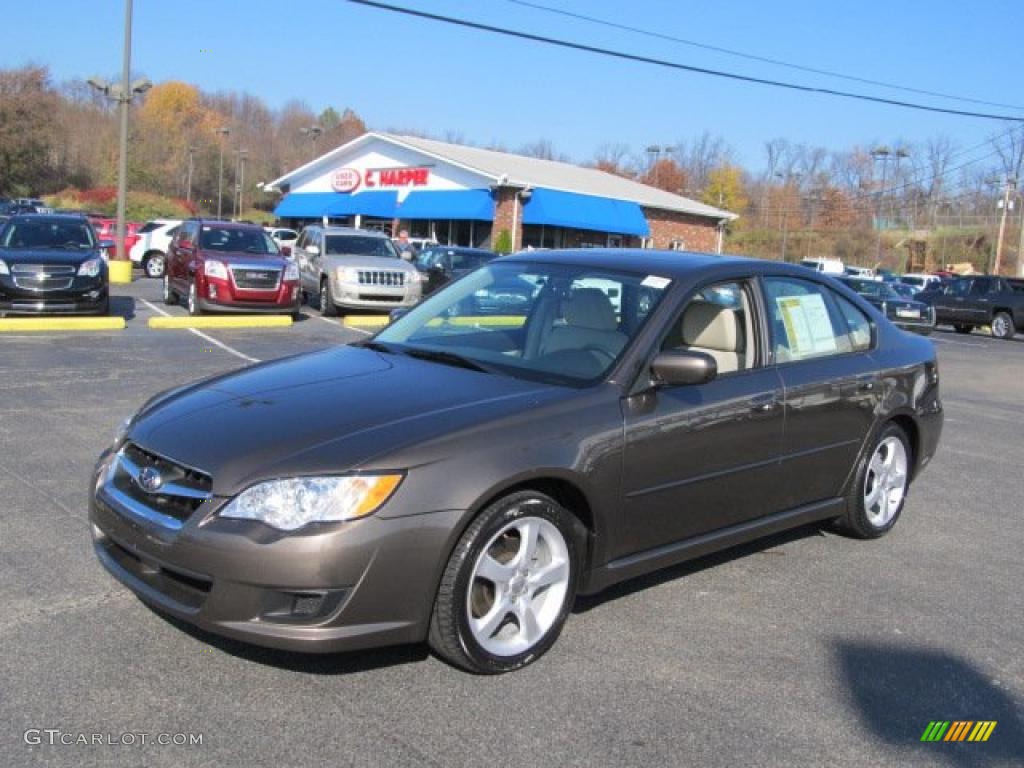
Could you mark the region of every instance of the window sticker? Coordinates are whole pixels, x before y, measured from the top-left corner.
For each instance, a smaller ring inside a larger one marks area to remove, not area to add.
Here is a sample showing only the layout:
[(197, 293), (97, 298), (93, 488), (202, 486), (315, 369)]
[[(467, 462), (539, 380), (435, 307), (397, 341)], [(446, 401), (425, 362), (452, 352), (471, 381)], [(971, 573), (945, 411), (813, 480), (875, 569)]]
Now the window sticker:
[(672, 281), (667, 278), (653, 275), (649, 275), (641, 282), (641, 286), (656, 289), (664, 289)]
[(837, 352), (837, 345), (831, 321), (822, 296), (818, 294), (801, 295), (777, 297), (776, 302), (781, 315), (787, 338), (789, 351), (794, 358), (798, 358)]

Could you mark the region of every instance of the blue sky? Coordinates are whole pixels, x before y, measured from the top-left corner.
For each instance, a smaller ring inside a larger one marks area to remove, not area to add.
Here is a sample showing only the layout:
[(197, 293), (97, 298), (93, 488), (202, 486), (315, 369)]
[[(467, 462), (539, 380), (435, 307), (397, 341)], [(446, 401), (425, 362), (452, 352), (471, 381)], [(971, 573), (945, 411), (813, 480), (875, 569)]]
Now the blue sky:
[[(969, 147), (1006, 128), (1002, 123), (972, 118), (951, 117), (744, 84), (589, 55), (399, 16), (337, 0), (135, 0), (133, 70), (154, 80), (181, 79), (211, 90), (248, 90), (276, 108), (295, 97), (319, 110), (328, 105), (353, 107), (373, 129), (422, 129), (442, 136), (450, 130), (480, 144), (496, 141), (512, 149), (544, 137), (575, 160), (587, 160), (603, 142), (622, 141), (635, 148), (692, 138), (705, 130), (720, 134), (737, 149), (738, 159), (754, 169), (763, 163), (763, 141), (777, 137), (836, 149), (871, 142), (920, 141), (942, 133)], [(1024, 5), (994, 0), (981, 9), (963, 2), (830, 2), (803, 0), (783, 3), (655, 0), (534, 0), (539, 3), (710, 44), (877, 80), (1024, 106), (1011, 41), (1024, 22)], [(123, 0), (47, 0), (4, 4), (0, 67), (31, 62), (48, 64), (57, 79), (119, 73)], [(397, 4), (704, 67), (968, 109), (1005, 113), (1013, 110), (949, 102), (789, 70), (610, 29), (495, 0), (393, 0)]]

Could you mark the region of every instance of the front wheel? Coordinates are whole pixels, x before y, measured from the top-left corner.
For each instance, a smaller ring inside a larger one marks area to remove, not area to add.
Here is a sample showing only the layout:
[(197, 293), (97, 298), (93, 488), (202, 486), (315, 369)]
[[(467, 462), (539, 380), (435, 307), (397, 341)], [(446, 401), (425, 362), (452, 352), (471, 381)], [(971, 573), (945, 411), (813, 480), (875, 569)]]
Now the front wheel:
[(903, 507), (909, 482), (911, 467), (911, 451), (906, 433), (898, 424), (890, 423), (882, 431), (876, 440), (871, 451), (861, 462), (847, 497), (847, 511), (842, 521), (842, 527), (856, 537), (866, 539), (877, 538), (888, 532), (896, 524)]
[(174, 305), (177, 301), (177, 296), (171, 287), (169, 275), (165, 271), (163, 278), (163, 301), (165, 305)]
[(146, 256), (143, 263), (144, 272), (148, 278), (159, 279), (164, 275), (165, 269), (165, 256), (157, 251)]
[(330, 285), (330, 280), (325, 277), (321, 280), (319, 294), (319, 308), (323, 317), (334, 317), (338, 314), (336, 305), (333, 298)]
[(190, 283), (187, 301), (187, 310), (190, 316), (197, 316), (201, 315), (202, 311), (199, 305), (197, 291), (197, 286), (195, 280)]
[(1006, 312), (996, 312), (992, 320), (991, 327), (991, 332), (993, 337), (998, 339), (1009, 340), (1013, 338), (1015, 333), (1014, 322), (1011, 316)]
[(470, 525), (457, 544), (446, 567), (435, 602), (428, 641), (435, 652), (454, 665), (480, 674), (497, 674), (516, 670), (538, 659), (554, 644), (572, 608), (578, 580), (577, 524), (571, 514), (548, 496), (529, 491), (512, 494), (488, 506)]

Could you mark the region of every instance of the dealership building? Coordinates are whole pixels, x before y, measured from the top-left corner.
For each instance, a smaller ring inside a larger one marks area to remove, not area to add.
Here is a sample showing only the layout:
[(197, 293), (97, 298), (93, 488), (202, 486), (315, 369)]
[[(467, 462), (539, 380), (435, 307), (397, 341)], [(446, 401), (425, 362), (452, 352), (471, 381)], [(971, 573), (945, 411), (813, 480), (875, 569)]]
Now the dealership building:
[(643, 247), (720, 252), (724, 225), (736, 215), (691, 199), (592, 168), (410, 136), (371, 132), (331, 151), (267, 184), (266, 189), (284, 194), (274, 212), (279, 219), (292, 226), (316, 223), (384, 230), (392, 234), (406, 229), (413, 238), (428, 238), (444, 244), (494, 247), (500, 237), (514, 250), (530, 247)]

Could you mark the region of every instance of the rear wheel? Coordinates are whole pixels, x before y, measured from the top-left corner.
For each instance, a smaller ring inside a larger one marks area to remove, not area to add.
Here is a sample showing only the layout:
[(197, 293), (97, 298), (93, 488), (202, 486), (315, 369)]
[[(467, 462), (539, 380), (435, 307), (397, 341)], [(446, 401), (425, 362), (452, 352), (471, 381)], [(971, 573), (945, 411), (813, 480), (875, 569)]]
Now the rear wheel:
[(954, 329), (956, 333), (963, 334), (970, 334), (973, 330), (973, 326), (968, 324), (954, 324)]
[(1015, 332), (1014, 323), (1012, 317), (1006, 312), (996, 312), (992, 320), (991, 327), (992, 336), (1000, 339), (1009, 340), (1013, 338)]
[(163, 302), (167, 305), (173, 305), (177, 303), (177, 296), (171, 287), (169, 275), (165, 271), (163, 278)]
[(490, 505), (472, 522), (456, 546), (446, 568), (436, 597), (428, 640), (434, 651), (452, 664), (476, 673), (495, 674), (512, 671), (536, 660), (554, 644), (573, 605), (578, 575), (577, 539), (572, 515), (548, 496), (530, 491), (513, 494)]
[(165, 269), (165, 255), (159, 252), (151, 252), (144, 257), (143, 266), (144, 271), (148, 278), (159, 279), (164, 275)]
[(907, 435), (899, 425), (890, 422), (882, 431), (869, 454), (862, 460), (847, 498), (847, 511), (841, 526), (856, 537), (867, 539), (880, 537), (889, 531), (898, 519), (903, 507), (909, 482), (911, 462), (911, 452)]
[(321, 279), (319, 294), (319, 308), (322, 315), (326, 317), (334, 317), (338, 314), (331, 290), (330, 281), (327, 277)]

